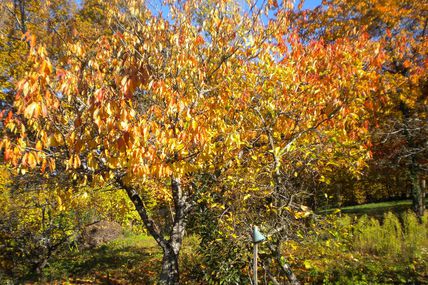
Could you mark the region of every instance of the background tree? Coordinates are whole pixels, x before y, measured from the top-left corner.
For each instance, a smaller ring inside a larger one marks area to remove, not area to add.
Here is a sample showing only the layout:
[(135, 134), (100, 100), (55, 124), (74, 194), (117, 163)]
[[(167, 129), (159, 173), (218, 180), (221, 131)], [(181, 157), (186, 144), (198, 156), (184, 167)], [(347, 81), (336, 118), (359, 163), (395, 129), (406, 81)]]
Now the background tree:
[[(60, 250), (68, 249), (65, 246), (78, 241), (79, 231), (90, 221), (102, 218), (124, 222), (133, 219), (128, 203), (124, 203), (121, 193), (115, 192), (111, 193), (100, 191), (94, 194), (91, 188), (80, 189), (67, 173), (55, 172), (50, 177), (44, 173), (27, 173), (22, 170), (19, 174), (5, 166), (2, 159), (2, 172), (7, 174), (9, 178), (1, 181), (2, 198), (1, 203), (1, 237), (1, 273), (13, 279), (40, 277), (50, 258)], [(15, 84), (32, 68), (28, 58), (32, 44), (26, 40), (30, 34), (43, 44), (51, 55), (50, 60), (57, 62), (65, 61), (67, 54), (67, 43), (80, 39), (93, 44), (103, 29), (96, 30), (103, 24), (102, 11), (94, 9), (95, 3), (86, 4), (77, 11), (77, 5), (71, 1), (5, 1), (1, 2), (0, 43), (0, 104), (1, 108), (0, 117), (9, 116), (10, 120), (21, 120), (12, 110), (16, 93)], [(2, 121), (0, 131), (4, 136), (6, 130), (5, 121)], [(14, 131), (7, 135), (17, 138), (18, 134)], [(96, 199), (96, 203), (89, 204)], [(116, 215), (122, 215), (120, 219)]]
[(0, 40), (0, 53), (2, 60), (0, 67), (0, 91), (2, 95), (2, 100), (9, 96), (8, 102), (13, 102), (14, 87), (18, 79), (22, 77), (29, 66), (27, 61), (27, 57), (29, 50), (29, 45), (21, 38), (28, 32), (38, 37), (39, 41), (44, 41), (50, 52), (57, 58), (61, 58), (62, 54), (61, 49), (63, 42), (67, 40), (69, 22), (76, 8), (73, 2), (60, 0), (50, 1), (40, 1), (9, 0), (2, 1), (1, 5)]
[(0, 260), (1, 264), (0, 275), (3, 281), (10, 279), (18, 282), (41, 275), (50, 258), (59, 250), (63, 250), (65, 246), (77, 242), (78, 228), (85, 224), (78, 222), (84, 208), (78, 205), (80, 212), (76, 206), (80, 198), (76, 197), (71, 201), (72, 196), (70, 191), (62, 191), (59, 185), (55, 185), (51, 180), (49, 184), (36, 177), (31, 182), (26, 178), (12, 181), (12, 176), (5, 166), (1, 170), (6, 180), (1, 180), (3, 188), (0, 202), (1, 210), (0, 244), (1, 250)]
[[(323, 5), (312, 11), (303, 11), (296, 14), (295, 25), (301, 27), (300, 34), (307, 41), (321, 37), (328, 41), (334, 42), (344, 37), (354, 37), (353, 31), (360, 28), (364, 29), (373, 41), (382, 42), (382, 49), (386, 56), (381, 77), (383, 88), (379, 89), (375, 105), (382, 106), (373, 114), (370, 125), (373, 147), (373, 159), (371, 163), (373, 169), (381, 170), (384, 177), (388, 177), (390, 173), (401, 171), (404, 178), (400, 188), (407, 188), (413, 199), (414, 210), (421, 218), (425, 209), (424, 197), (424, 191), (421, 187), (421, 182), (426, 175), (426, 164), (427, 146), (426, 141), (427, 123), (426, 119), (427, 93), (427, 65), (426, 57), (428, 8), (426, 4), (416, 1), (324, 1)], [(385, 194), (384, 199), (389, 197)]]
[(4, 165), (1, 172), (0, 221), (0, 246), (1, 250), (0, 259), (0, 277), (3, 281), (10, 280), (17, 282), (22, 282), (44, 278), (44, 269), (48, 266), (52, 258), (73, 250), (77, 250), (87, 242), (81, 234), (87, 225), (101, 220), (114, 221), (126, 226), (136, 217), (131, 204), (123, 193), (111, 188), (100, 189), (95, 193), (90, 193), (96, 189), (86, 187), (78, 188), (68, 183), (70, 178), (66, 175), (56, 175), (47, 179), (36, 173), (22, 176), (13, 175)]

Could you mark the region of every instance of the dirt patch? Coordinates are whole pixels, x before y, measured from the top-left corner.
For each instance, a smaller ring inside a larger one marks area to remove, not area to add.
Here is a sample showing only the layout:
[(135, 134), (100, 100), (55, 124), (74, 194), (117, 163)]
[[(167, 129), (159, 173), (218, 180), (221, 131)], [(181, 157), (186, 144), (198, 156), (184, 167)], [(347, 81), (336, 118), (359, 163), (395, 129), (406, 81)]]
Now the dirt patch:
[(116, 239), (123, 236), (123, 230), (120, 224), (115, 222), (107, 221), (100, 221), (87, 226), (86, 226), (82, 234), (82, 242), (85, 247), (91, 248), (96, 247)]

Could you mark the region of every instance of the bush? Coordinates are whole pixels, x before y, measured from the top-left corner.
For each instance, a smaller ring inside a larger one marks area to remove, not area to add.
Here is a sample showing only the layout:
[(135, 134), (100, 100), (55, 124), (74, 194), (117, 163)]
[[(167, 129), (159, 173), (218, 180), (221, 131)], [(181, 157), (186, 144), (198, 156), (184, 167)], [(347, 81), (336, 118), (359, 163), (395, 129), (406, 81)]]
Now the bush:
[(51, 217), (48, 225), (44, 225), (33, 216), (29, 215), (24, 219), (21, 215), (17, 220), (14, 215), (6, 216), (7, 220), (0, 219), (0, 275), (4, 275), (3, 279), (8, 279), (20, 282), (26, 280), (40, 277), (43, 270), (52, 256), (62, 249), (66, 249), (73, 242), (75, 235), (75, 231), (74, 226), (71, 222), (72, 218), (70, 213), (62, 213)]
[(413, 212), (406, 212), (400, 218), (391, 213), (385, 214), (382, 220), (367, 216), (357, 217), (345, 216), (340, 217), (333, 215), (325, 217), (317, 217), (316, 223), (310, 225), (311, 231), (299, 241), (290, 241), (284, 244), (286, 249), (284, 254), (292, 262), (292, 268), (296, 268), (296, 273), (302, 281), (312, 284), (365, 284), (416, 283), (427, 282), (428, 270), (428, 238), (427, 234), (428, 224), (428, 213), (420, 223)]
[(361, 217), (354, 228), (354, 233), (355, 239), (353, 244), (353, 248), (363, 254), (374, 254), (383, 256), (387, 256), (393, 259), (406, 257), (408, 261), (420, 257), (422, 248), (427, 241), (427, 215), (423, 218), (423, 222), (419, 223), (416, 215), (412, 212), (407, 212), (402, 215), (402, 224), (396, 215), (390, 212), (384, 215), (384, 219), (382, 225), (374, 218)]

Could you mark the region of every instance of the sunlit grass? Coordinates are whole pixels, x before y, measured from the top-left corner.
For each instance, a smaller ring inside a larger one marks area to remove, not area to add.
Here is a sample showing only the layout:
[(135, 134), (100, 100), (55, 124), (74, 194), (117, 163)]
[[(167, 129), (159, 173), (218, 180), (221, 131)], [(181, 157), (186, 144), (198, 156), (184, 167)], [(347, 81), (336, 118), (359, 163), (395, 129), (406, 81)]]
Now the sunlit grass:
[[(381, 213), (389, 211), (404, 211), (411, 208), (412, 204), (412, 200), (401, 200), (397, 201), (393, 201), (374, 203), (369, 203), (361, 205), (348, 206), (340, 208), (340, 211), (344, 213), (353, 213), (360, 214), (367, 213)], [(335, 208), (330, 209), (322, 210), (317, 213), (321, 214), (326, 214), (335, 212), (337, 209)], [(428, 206), (428, 199), (426, 199), (426, 203)]]
[[(108, 243), (92, 249), (78, 249), (72, 250), (53, 260), (45, 271), (45, 278), (41, 284), (49, 283), (52, 284), (155, 284), (161, 266), (162, 252), (160, 248), (152, 237), (145, 234), (137, 234), (130, 232), (126, 232), (124, 236)], [(194, 263), (198, 256), (196, 249), (200, 240), (195, 236), (186, 236), (183, 242), (180, 258), (182, 265), (182, 275), (183, 279), (190, 279), (196, 272), (192, 272)], [(184, 284), (191, 284), (187, 282)]]
[(70, 284), (76, 284), (85, 280), (97, 284), (102, 284), (114, 280), (115, 284), (147, 284), (152, 284), (156, 281), (157, 274), (160, 268), (161, 252), (153, 238), (143, 234), (134, 234), (130, 233), (122, 237), (113, 241), (95, 248), (87, 249), (72, 250), (53, 260), (45, 270), (46, 278), (50, 283), (61, 280)]

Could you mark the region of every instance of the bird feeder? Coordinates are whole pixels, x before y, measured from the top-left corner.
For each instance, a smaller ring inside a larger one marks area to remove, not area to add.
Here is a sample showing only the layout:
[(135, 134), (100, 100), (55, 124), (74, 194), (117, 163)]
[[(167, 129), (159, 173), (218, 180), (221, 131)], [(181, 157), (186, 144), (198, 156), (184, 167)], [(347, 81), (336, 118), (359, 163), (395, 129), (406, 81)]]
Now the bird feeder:
[(256, 226), (253, 227), (253, 232), (252, 236), (253, 240), (253, 243), (259, 243), (265, 240), (266, 238), (260, 231), (258, 227)]
[(258, 278), (257, 277), (257, 265), (258, 247), (258, 243), (262, 242), (267, 239), (266, 238), (263, 234), (262, 234), (257, 226), (253, 226), (252, 237), (252, 241), (254, 245), (254, 249), (253, 266), (253, 285), (257, 285)]

